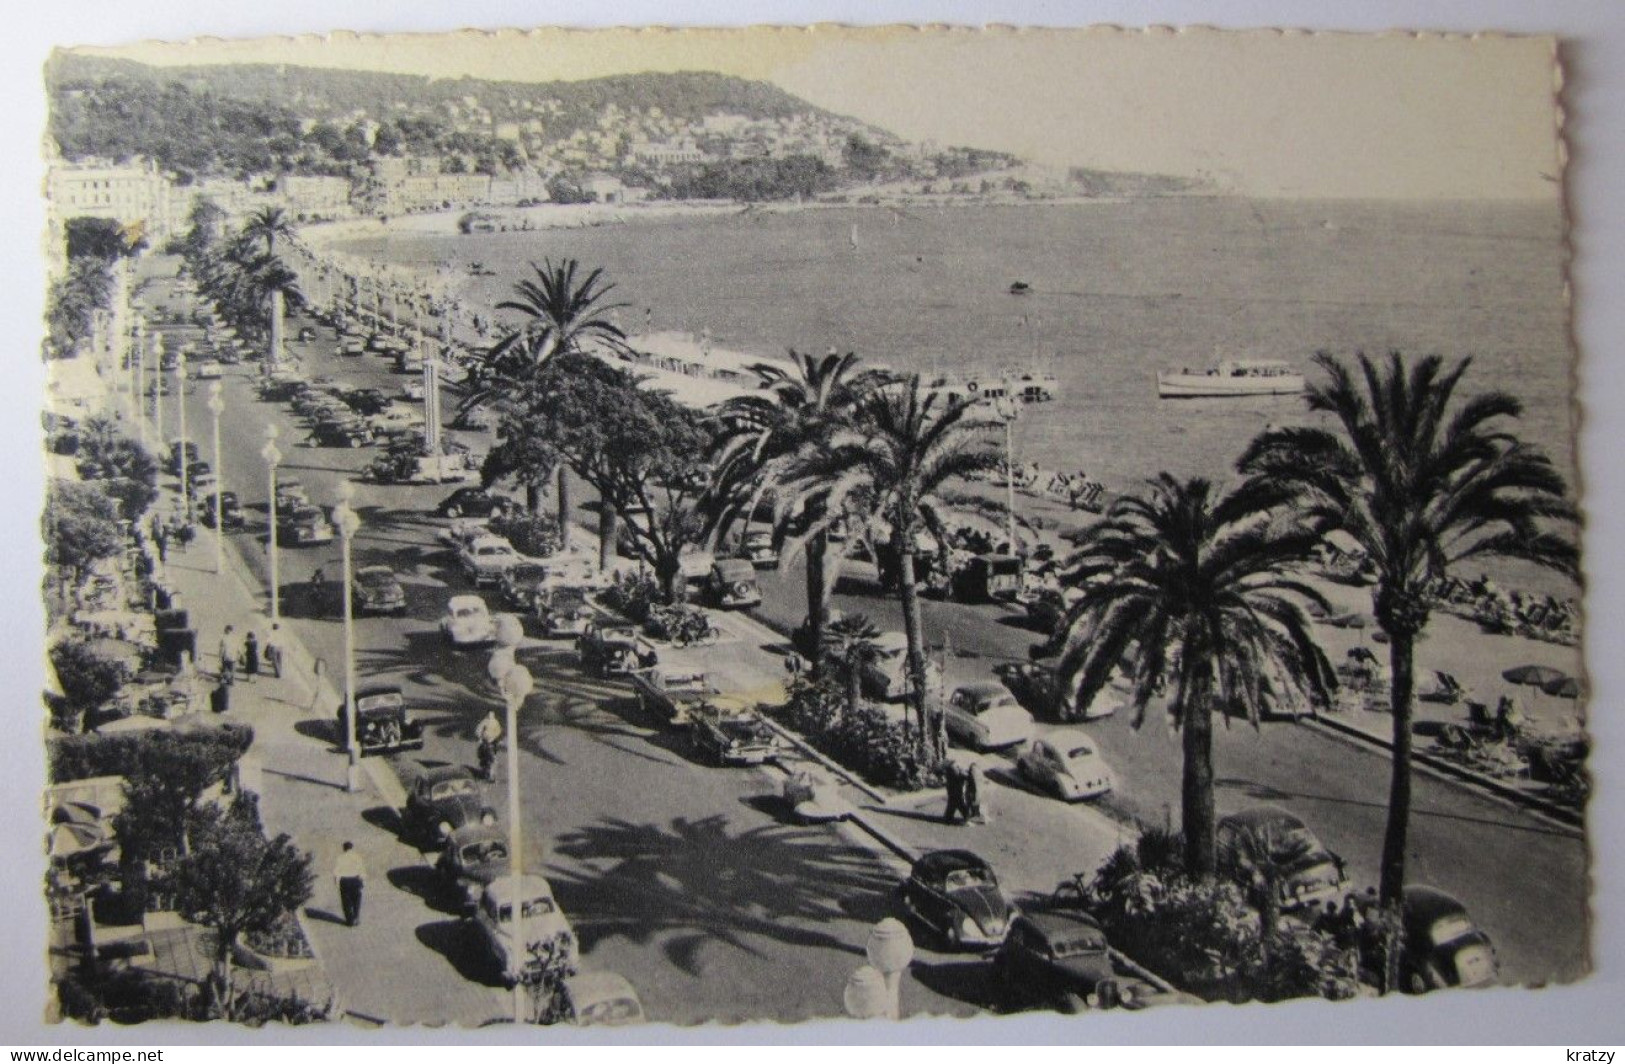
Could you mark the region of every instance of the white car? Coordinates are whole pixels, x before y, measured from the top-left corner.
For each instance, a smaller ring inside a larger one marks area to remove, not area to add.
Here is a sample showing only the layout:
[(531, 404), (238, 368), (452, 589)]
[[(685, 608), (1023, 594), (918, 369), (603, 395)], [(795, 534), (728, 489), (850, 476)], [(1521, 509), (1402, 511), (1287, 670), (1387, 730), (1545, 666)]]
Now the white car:
[(494, 642), (496, 635), (495, 622), (485, 602), (478, 595), (457, 595), (449, 600), (439, 623), (441, 632), (447, 641), (458, 647), (480, 645)]
[[(873, 697), (889, 700), (901, 699), (908, 689), (906, 636), (899, 632), (883, 632), (874, 642), (877, 651), (874, 660), (865, 664), (861, 678), (863, 690)], [(941, 671), (937, 664), (928, 657), (925, 664), (927, 694), (939, 690), (942, 682)]]
[(1064, 801), (1077, 801), (1101, 796), (1112, 790), (1116, 781), (1113, 772), (1093, 745), (1081, 735), (1057, 733), (1030, 743), (1016, 759), (1018, 775), (1038, 788), (1052, 792)]
[(416, 407), (397, 403), (368, 418), (367, 423), (373, 434), (380, 435), (395, 431), (407, 431), (420, 428), (424, 425), (425, 418), (421, 410)]
[(451, 520), (450, 524), (438, 531), (437, 538), (460, 554), (465, 547), (475, 539), (490, 535), (489, 518), (459, 517)]
[(421, 379), (414, 379), (406, 382), (403, 386), (402, 391), (405, 398), (413, 402), (422, 402), (425, 398), (425, 385)]
[(1013, 746), (1031, 739), (1034, 734), (1034, 718), (1004, 685), (994, 682), (981, 682), (955, 688), (948, 701), (946, 712), (946, 729), (950, 735), (978, 749), (997, 749)]
[(209, 359), (197, 363), (193, 371), (193, 378), (199, 380), (216, 380), (221, 379), (223, 371), (220, 361)]
[(459, 560), (465, 574), (476, 587), (497, 584), (505, 571), (520, 562), (521, 556), (504, 537), (493, 535), (484, 535), (470, 540), (460, 552)]
[(481, 944), (499, 972), (510, 985), (528, 968), (540, 962), (534, 951), (545, 951), (550, 945), (559, 951), (563, 961), (574, 963), (577, 947), (573, 930), (556, 901), (548, 881), (541, 875), (531, 873), (521, 876), (517, 922), (514, 911), (514, 878), (503, 874), (485, 887), (476, 908), (473, 924)]

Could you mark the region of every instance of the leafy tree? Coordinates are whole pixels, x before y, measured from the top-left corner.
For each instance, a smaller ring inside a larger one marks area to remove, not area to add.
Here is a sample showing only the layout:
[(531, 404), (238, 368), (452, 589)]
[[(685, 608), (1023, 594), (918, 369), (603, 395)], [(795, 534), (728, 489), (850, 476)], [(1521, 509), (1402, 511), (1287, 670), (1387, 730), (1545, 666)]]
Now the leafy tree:
[(1384, 906), (1398, 907), (1403, 895), (1410, 809), (1415, 644), (1430, 619), (1426, 593), (1429, 584), (1466, 559), (1492, 557), (1522, 559), (1578, 578), (1576, 545), (1552, 529), (1576, 520), (1564, 481), (1543, 453), (1518, 438), (1505, 424), (1521, 415), (1522, 403), (1504, 391), (1457, 398), (1470, 358), (1448, 366), (1438, 355), (1408, 361), (1396, 351), (1383, 363), (1358, 355), (1353, 367), (1323, 352), (1315, 360), (1330, 378), (1309, 388), (1309, 409), (1332, 414), (1333, 429), (1294, 427), (1267, 430), (1254, 440), (1237, 466), (1256, 481), (1293, 488), (1298, 509), (1347, 532), (1375, 566), (1374, 609), (1377, 624), (1389, 638), (1393, 754), (1388, 813), (1382, 860), (1380, 896)]
[(914, 560), (915, 544), (930, 524), (940, 525), (941, 491), (954, 479), (997, 466), (1001, 453), (988, 439), (985, 427), (972, 419), (973, 405), (969, 400), (949, 400), (925, 387), (917, 374), (867, 393), (855, 408), (850, 426), (837, 428), (823, 444), (802, 452), (781, 483), (779, 506), (785, 511), (801, 506), (827, 526), (850, 512), (868, 512), (887, 532), (900, 559), (898, 593), (903, 615), (911, 693), (923, 745), (926, 734), (926, 674), (924, 641)]
[(133, 522), (145, 512), (157, 495), (158, 462), (140, 442), (127, 435), (115, 420), (94, 415), (84, 423), (77, 455), (77, 470), (82, 478), (95, 483), (118, 503), (118, 516)]
[(864, 668), (878, 660), (880, 653), (878, 642), (881, 632), (866, 615), (860, 614), (849, 614), (829, 623), (827, 655), (839, 664), (841, 677), (845, 682), (847, 712), (856, 712), (861, 702), (861, 682)]
[(94, 256), (82, 256), (70, 260), (66, 274), (52, 283), (47, 304), (47, 352), (54, 357), (67, 357), (74, 354), (80, 344), (92, 336), (95, 311), (109, 308), (112, 300), (113, 280), (107, 260)]
[(76, 217), (66, 220), (65, 228), (67, 256), (70, 260), (83, 257), (92, 257), (109, 263), (132, 254), (146, 243), (140, 235), (115, 219), (92, 217)]
[(57, 479), (49, 485), (43, 516), (47, 563), (61, 571), (69, 586), (77, 586), (86, 569), (102, 559), (117, 556), (123, 549), (124, 538), (118, 524), (119, 514), (115, 502), (96, 484)]
[(1192, 875), (1207, 876), (1214, 872), (1214, 812), (1211, 750), (1213, 714), (1241, 714), (1256, 724), (1266, 709), (1291, 705), (1300, 697), (1317, 706), (1326, 704), (1336, 679), (1328, 660), (1315, 642), (1302, 601), (1324, 606), (1323, 596), (1297, 578), (1297, 570), (1318, 541), (1319, 529), (1284, 526), (1269, 519), (1283, 493), (1255, 484), (1219, 497), (1201, 477), (1182, 482), (1164, 474), (1150, 481), (1146, 492), (1121, 496), (1101, 522), (1087, 530), (1066, 566), (1062, 582), (1082, 592), (1056, 633), (1063, 650), (1059, 669), (1069, 700), (1082, 712), (1120, 668), (1130, 676), (1135, 728), (1142, 726), (1150, 700), (1165, 692), (1169, 722), (1183, 733), (1182, 825), (1186, 866)]
[(268, 932), (285, 914), (298, 909), (311, 897), (313, 885), (310, 856), (299, 851), (285, 833), (267, 840), (250, 803), (244, 813), (241, 799), (229, 811), (197, 818), (195, 847), (176, 867), (172, 882), (179, 911), (187, 920), (215, 931), (212, 980), (215, 1000), (224, 1018), (235, 1018), (232, 978), (232, 949), (244, 934)]
[(265, 241), (265, 257), (274, 258), (276, 253), (275, 242), (280, 237), (291, 237), (295, 230), (285, 211), (281, 207), (267, 206), (256, 211), (245, 222), (242, 231), (244, 235), (253, 239)]
[(89, 714), (98, 710), (117, 694), (123, 682), (123, 674), (118, 664), (102, 655), (82, 641), (69, 639), (52, 644), (49, 654), (51, 665), (61, 691), (61, 697), (52, 708), (59, 730), (71, 733), (81, 732)]
[(852, 133), (843, 149), (843, 164), (854, 176), (864, 180), (870, 180), (879, 175), (888, 163), (889, 153), (882, 147), (874, 144), (859, 133)]

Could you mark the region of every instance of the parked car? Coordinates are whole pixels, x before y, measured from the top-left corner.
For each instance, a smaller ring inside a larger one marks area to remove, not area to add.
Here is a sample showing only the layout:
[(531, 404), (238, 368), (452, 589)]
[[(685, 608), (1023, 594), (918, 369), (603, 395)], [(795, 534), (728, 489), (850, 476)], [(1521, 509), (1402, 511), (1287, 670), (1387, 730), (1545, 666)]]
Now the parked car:
[(358, 337), (347, 336), (340, 341), (339, 352), (343, 357), (361, 357), (365, 352), (365, 345), (363, 340)]
[(781, 737), (754, 712), (749, 710), (738, 710), (716, 703), (702, 702), (689, 708), (690, 740), (696, 752), (720, 765), (759, 765), (779, 755), (783, 744)]
[(1418, 885), (1405, 887), (1403, 902), (1404, 939), (1401, 960), (1401, 987), (1412, 994), (1453, 987), (1478, 987), (1495, 983), (1499, 973), (1497, 954), (1491, 940), (1472, 920), (1463, 904), (1451, 895), (1431, 887)]
[(764, 569), (776, 568), (779, 561), (779, 553), (774, 545), (772, 532), (758, 530), (746, 532), (741, 542), (740, 556), (746, 560), (750, 561), (755, 568)]
[(1017, 745), (1031, 739), (1034, 733), (1034, 718), (1002, 684), (991, 682), (980, 682), (957, 687), (947, 701), (945, 725), (949, 735), (977, 749), (998, 749)]
[(310, 505), (310, 501), (305, 488), (299, 480), (292, 478), (278, 478), (276, 485), (275, 498), (275, 504), (279, 511), (292, 508), (297, 505)]
[(314, 441), (321, 446), (348, 447), (354, 449), (358, 449), (372, 442), (372, 434), (365, 424), (351, 417), (319, 420), (314, 427), (312, 434)]
[(437, 532), (437, 539), (452, 549), (453, 553), (460, 554), (464, 547), (476, 539), (491, 534), (488, 519), (481, 517), (454, 517), (448, 525)]
[(692, 712), (720, 695), (720, 690), (710, 683), (704, 672), (681, 671), (654, 666), (646, 669), (633, 670), (629, 675), (641, 712), (647, 715), (657, 717), (664, 726), (681, 727), (689, 724)]
[(456, 518), (465, 515), (480, 517), (488, 517), (504, 512), (510, 508), (511, 502), (505, 497), (496, 495), (478, 487), (463, 487), (457, 489), (439, 504), (436, 511), (439, 516)]
[(192, 376), (197, 380), (220, 380), (223, 375), (223, 369), (221, 363), (216, 359), (205, 359), (195, 364)]
[(647, 668), (658, 664), (658, 654), (651, 645), (639, 637), (636, 625), (629, 621), (595, 618), (588, 621), (577, 643), (578, 656), (581, 667), (588, 672), (602, 677), (624, 674), (638, 668)]
[(752, 561), (734, 558), (730, 559), (715, 559), (709, 569), (705, 584), (707, 595), (714, 604), (722, 608), (744, 608), (761, 604), (762, 596)]
[(1262, 858), (1281, 871), (1276, 889), (1282, 911), (1292, 911), (1341, 897), (1346, 879), (1343, 859), (1328, 850), (1299, 818), (1274, 806), (1258, 806), (1220, 818), (1215, 836), (1217, 872), (1222, 876), (1240, 881), (1246, 877), (1249, 868)]
[(495, 825), (474, 823), (462, 826), (451, 833), (436, 863), (436, 868), (458, 894), (462, 910), (466, 916), (473, 916), (483, 889), (497, 878), (510, 874), (507, 833)]
[(295, 503), (291, 507), (278, 509), (277, 540), (280, 546), (306, 546), (330, 542), (335, 538), (335, 531), (322, 510), (313, 506)]
[(1064, 1012), (1080, 1011), (1102, 982), (1115, 977), (1106, 934), (1091, 916), (1075, 910), (1059, 910), (1025, 913), (1015, 918), (993, 958), (991, 974), (995, 989), (1005, 1007), (1044, 1003), (1059, 1005)]
[(487, 534), (471, 540), (459, 553), (459, 563), (465, 575), (475, 587), (494, 585), (498, 583), (504, 571), (519, 562), (521, 557), (507, 540), (499, 536)]
[(296, 338), (297, 342), (310, 342), (316, 340), (317, 336), (316, 330), (312, 327), (306, 326), (300, 328), (297, 333)]
[(1089, 741), (1078, 735), (1053, 734), (1047, 737), (1034, 740), (1021, 752), (1016, 761), (1016, 770), (1021, 777), (1040, 789), (1051, 792), (1064, 801), (1075, 801), (1098, 797), (1111, 791), (1115, 784), (1114, 774), (1103, 758)]
[(493, 642), (496, 637), (495, 622), (482, 598), (476, 595), (456, 595), (449, 600), (439, 623), (442, 636), (454, 646), (461, 647), (484, 645)]
[[(874, 641), (877, 653), (862, 669), (861, 678), (862, 689), (871, 697), (886, 700), (901, 699), (908, 691), (907, 647), (905, 635), (900, 632), (884, 632)], [(940, 667), (928, 657), (925, 664), (927, 693), (933, 693), (940, 689), (942, 681)]]
[(403, 816), (404, 835), (426, 848), (440, 848), (458, 829), (473, 823), (496, 824), (496, 811), (486, 804), (475, 779), (467, 767), (458, 765), (427, 768), (414, 782), (408, 794)]
[(973, 556), (965, 566), (955, 571), (953, 578), (953, 594), (956, 599), (974, 602), (1015, 601), (1022, 590), (1024, 569), (1022, 559), (1016, 556), (995, 554)]
[(357, 388), (346, 393), (340, 398), (356, 413), (363, 416), (370, 416), (378, 414), (391, 406), (392, 400), (377, 388)]
[(638, 996), (629, 982), (617, 973), (599, 971), (582, 973), (563, 979), (559, 990), (556, 1005), (560, 1020), (580, 1027), (597, 1026), (616, 1027), (638, 1024), (645, 1021), (645, 1015)]
[[(234, 492), (222, 490), (219, 494), (219, 503), (222, 517), (221, 526), (225, 528), (241, 528), (245, 522), (245, 516), (238, 497)], [(216, 522), (215, 509), (215, 494), (211, 491), (203, 495), (203, 507), (200, 519), (206, 527), (215, 527)]]
[(533, 600), (533, 608), (543, 635), (549, 638), (578, 637), (584, 632), (594, 611), (580, 588), (556, 586), (539, 591)]
[(1003, 892), (990, 865), (971, 851), (956, 849), (930, 852), (916, 860), (901, 888), (901, 901), (908, 913), (954, 950), (997, 948), (1007, 934), (1012, 921), (1019, 913)]
[[(402, 689), (397, 684), (373, 683), (360, 687), (355, 693), (356, 715), (356, 742), (361, 755), (421, 749), (424, 743), (422, 723), (413, 719), (407, 710)], [(337, 712), (337, 726), (341, 746), (347, 742), (347, 706), (341, 703)]]
[(404, 614), (406, 607), (404, 590), (392, 569), (383, 565), (363, 566), (355, 571), (352, 590), (352, 606), (357, 614)]
[(415, 402), (422, 402), (425, 398), (426, 391), (424, 381), (415, 378), (406, 382), (402, 387), (402, 394), (405, 399)]
[(545, 592), (550, 576), (548, 568), (535, 560), (522, 558), (501, 573), (497, 584), (502, 603), (508, 608), (528, 613), (535, 610), (538, 596)]
[(394, 402), (389, 402), (370, 412), (367, 423), (374, 433), (381, 435), (414, 431), (422, 428), (425, 422), (424, 414), (416, 407)]
[(565, 961), (573, 962), (576, 952), (575, 936), (546, 879), (539, 874), (529, 873), (520, 877), (521, 892), (516, 899), (512, 876), (496, 878), (482, 890), (472, 923), (479, 942), (497, 972), (511, 985), (536, 961), (532, 952), (550, 946), (559, 951)]

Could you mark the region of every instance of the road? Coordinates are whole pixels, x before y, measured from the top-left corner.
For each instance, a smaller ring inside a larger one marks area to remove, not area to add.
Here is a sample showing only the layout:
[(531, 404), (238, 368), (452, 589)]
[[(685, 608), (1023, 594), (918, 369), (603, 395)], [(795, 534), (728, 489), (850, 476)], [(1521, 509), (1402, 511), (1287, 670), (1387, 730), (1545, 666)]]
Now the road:
[[(704, 769), (639, 720), (620, 690), (585, 682), (561, 651), (545, 654), (544, 710), (523, 738), (527, 826), (541, 843), (564, 906), (582, 931), (588, 966), (622, 970), (644, 994), (652, 1015), (670, 1020), (824, 1014), (856, 960), (865, 925), (883, 913), (895, 871), (825, 831), (798, 832), (777, 823), (769, 799), (776, 782), (756, 772)], [(1507, 979), (1533, 983), (1574, 979), (1587, 970), (1587, 858), (1583, 834), (1420, 772), (1416, 776), (1410, 876), (1458, 894), (1496, 940)], [(423, 514), (450, 489), (361, 485), (355, 503), (364, 523), (356, 545), (356, 564), (389, 563), (401, 576), (410, 600), (406, 619), (365, 619), (357, 625), (361, 674), (398, 676), (427, 709), (432, 733), (422, 760), (470, 760), (472, 726), (490, 702), (480, 656), (464, 658), (442, 650), (432, 624), (447, 595), (466, 586), (432, 536), (439, 524)], [(1385, 820), (1388, 762), (1381, 752), (1304, 725), (1271, 724), (1258, 731), (1242, 724), (1216, 734), (1215, 755), (1220, 813), (1263, 802), (1288, 806), (1344, 857), (1356, 884), (1374, 884)], [(373, 452), (298, 446), (304, 434), (284, 406), (254, 400), (249, 368), (236, 367), (227, 375), (223, 439), (225, 482), (261, 522), (267, 494), (262, 425), (279, 424), (285, 456), (281, 475), (300, 477), (317, 503), (330, 504)], [(1118, 772), (1119, 788), (1106, 802), (1112, 816), (1158, 824), (1178, 809), (1180, 747), (1159, 719), (1136, 731), (1122, 714), (1085, 728)], [(983, 678), (996, 661), (1023, 657), (1036, 635), (994, 608), (927, 602), (927, 631), (952, 630), (951, 682)], [(313, 615), (301, 592), (315, 565), (337, 572), (337, 544), (281, 553), (284, 615), (312, 649), (335, 667), (342, 658), (339, 624)], [(318, 373), (395, 392), (403, 381), (378, 356), (338, 359), (328, 343), (290, 345)], [(802, 576), (789, 567), (765, 578), (763, 616), (782, 625), (800, 620)], [(857, 582), (837, 594), (836, 606), (897, 628), (896, 605)], [(201, 388), (189, 395), (191, 432), (208, 458), (206, 413)], [(938, 994), (921, 986), (921, 1007), (962, 1011), (974, 993)], [(1047, 868), (1006, 873), (1026, 883), (1055, 882)], [(245, 532), (245, 553), (264, 575), (264, 550)], [(807, 986), (829, 987), (828, 995), (800, 992)]]

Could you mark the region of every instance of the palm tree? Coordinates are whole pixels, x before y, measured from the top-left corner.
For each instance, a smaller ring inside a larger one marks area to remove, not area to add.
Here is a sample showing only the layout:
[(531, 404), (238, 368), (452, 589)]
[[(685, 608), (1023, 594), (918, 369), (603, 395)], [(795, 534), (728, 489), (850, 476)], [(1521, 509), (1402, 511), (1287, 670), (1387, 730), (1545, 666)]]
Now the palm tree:
[[(465, 396), (456, 413), (459, 418), (478, 405), (490, 402), (519, 384), (532, 382), (554, 355), (561, 352), (580, 352), (584, 341), (590, 338), (616, 349), (626, 349), (626, 334), (612, 321), (612, 312), (629, 304), (603, 302), (616, 285), (603, 283), (603, 269), (594, 269), (578, 282), (579, 264), (576, 259), (565, 259), (556, 264), (549, 259), (541, 266), (530, 263), (536, 279), (521, 280), (514, 285), (515, 298), (498, 303), (498, 309), (519, 311), (526, 319), (487, 350), (465, 379)], [(567, 544), (569, 511), (567, 466), (560, 462), (557, 477), (559, 535)]]
[(847, 615), (831, 622), (828, 627), (828, 654), (831, 660), (840, 662), (841, 675), (846, 687), (846, 708), (848, 713), (855, 712), (861, 701), (861, 681), (864, 667), (878, 659), (880, 630), (864, 615), (860, 613)]
[(779, 507), (785, 512), (803, 506), (823, 528), (853, 512), (869, 513), (872, 524), (886, 529), (899, 559), (898, 595), (903, 614), (910, 693), (919, 727), (918, 740), (923, 748), (926, 736), (926, 672), (925, 649), (914, 558), (917, 540), (944, 508), (940, 492), (954, 479), (994, 467), (1002, 458), (983, 425), (974, 419), (972, 401), (948, 398), (925, 387), (917, 374), (866, 393), (854, 409), (850, 424), (836, 429), (824, 443), (799, 453), (781, 482)]
[(1572, 522), (1576, 515), (1563, 480), (1546, 457), (1504, 426), (1521, 415), (1521, 402), (1502, 391), (1456, 398), (1471, 358), (1447, 367), (1440, 356), (1427, 356), (1410, 363), (1396, 351), (1382, 364), (1358, 354), (1358, 372), (1324, 352), (1315, 357), (1330, 379), (1308, 389), (1309, 409), (1332, 414), (1333, 428), (1272, 428), (1255, 439), (1237, 466), (1249, 477), (1295, 488), (1302, 508), (1325, 514), (1357, 542), (1375, 567), (1374, 608), (1376, 623), (1389, 636), (1393, 749), (1388, 816), (1382, 859), (1380, 898), (1385, 907), (1402, 902), (1411, 796), (1412, 716), (1414, 705), (1414, 645), (1430, 619), (1425, 589), (1463, 559), (1495, 556), (1522, 559), (1575, 576), (1579, 557), (1575, 545), (1550, 529), (1544, 522)]
[[(734, 523), (743, 520), (747, 527), (759, 503), (787, 473), (798, 452), (825, 440), (868, 392), (890, 378), (880, 370), (857, 370), (861, 358), (851, 351), (843, 355), (832, 349), (821, 357), (789, 350), (793, 370), (765, 362), (748, 367), (759, 380), (759, 391), (725, 401), (714, 420), (720, 428), (712, 458), (714, 479), (706, 501), (715, 522), (713, 540), (720, 543)], [(779, 536), (798, 533), (785, 553), (787, 561), (805, 549), (809, 657), (815, 672), (821, 669), (828, 594), (833, 581), (829, 555), (828, 525), (816, 520), (816, 514), (782, 514), (775, 530)]]
[(265, 244), (265, 255), (270, 257), (275, 255), (275, 242), (278, 237), (291, 237), (296, 231), (282, 208), (267, 206), (253, 213), (244, 224), (242, 234), (254, 240), (263, 240)]
[(1183, 733), (1182, 828), (1186, 869), (1193, 875), (1210, 875), (1214, 869), (1214, 812), (1211, 750), (1213, 714), (1243, 715), (1256, 724), (1265, 709), (1305, 698), (1314, 706), (1325, 705), (1335, 681), (1331, 665), (1312, 637), (1303, 601), (1323, 605), (1323, 598), (1299, 579), (1296, 571), (1317, 541), (1319, 530), (1272, 522), (1269, 508), (1282, 502), (1282, 493), (1252, 484), (1222, 496), (1203, 478), (1180, 481), (1163, 473), (1143, 493), (1121, 496), (1100, 523), (1088, 529), (1066, 566), (1063, 581), (1083, 592), (1056, 635), (1063, 648), (1059, 669), (1068, 697), (1080, 710), (1090, 704), (1117, 670), (1125, 669), (1132, 684), (1133, 725), (1140, 728), (1152, 698), (1166, 693), (1169, 723)]

